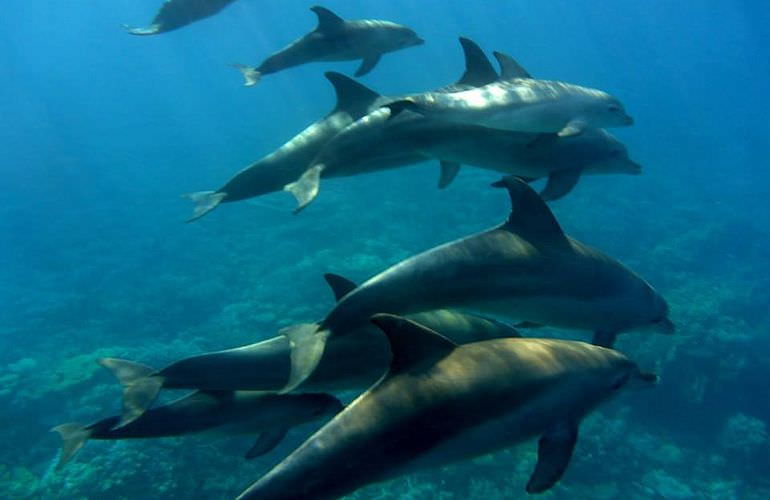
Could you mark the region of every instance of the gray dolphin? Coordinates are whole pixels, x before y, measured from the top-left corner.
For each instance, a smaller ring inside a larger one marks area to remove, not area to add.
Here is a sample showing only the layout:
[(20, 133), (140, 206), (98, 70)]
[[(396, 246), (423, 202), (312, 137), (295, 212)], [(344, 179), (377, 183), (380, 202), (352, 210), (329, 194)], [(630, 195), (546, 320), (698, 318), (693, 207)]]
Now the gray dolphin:
[[(254, 390), (277, 391), (287, 386), (291, 370), (291, 344), (287, 337), (281, 335), (250, 345), (188, 357), (157, 370), (142, 364), (117, 358), (102, 358), (98, 362), (113, 373), (123, 387), (123, 414), (120, 426), (135, 420), (151, 407), (161, 389), (238, 390)], [(390, 357), (386, 340), (372, 324), (356, 325), (356, 331), (331, 338), (316, 369), (309, 367), (304, 371), (313, 372), (301, 386), (301, 391), (310, 392), (355, 390), (362, 391), (378, 380), (386, 370)], [(489, 318), (447, 310), (436, 310), (409, 315), (410, 319), (442, 332), (455, 342), (460, 344), (492, 338), (519, 336), (513, 327)], [(355, 284), (337, 275), (327, 274), (326, 279), (332, 287), (338, 300), (355, 288)]]
[(453, 93), (426, 93), (387, 104), (394, 116), (406, 109), (435, 118), (462, 123), (522, 132), (555, 133), (562, 137), (576, 135), (588, 128), (630, 126), (634, 120), (627, 114), (619, 100), (603, 91), (563, 82), (516, 77), (511, 79), (497, 81), (481, 87)]
[[(540, 194), (547, 201), (557, 200), (570, 192), (583, 174), (641, 173), (641, 167), (630, 159), (625, 146), (603, 129), (588, 129), (585, 133), (562, 138), (555, 134), (540, 134), (510, 131), (429, 118), (416, 113), (402, 113), (391, 120), (391, 110), (386, 107), (374, 111), (345, 128), (327, 142), (302, 176), (284, 188), (296, 198), (298, 205), (295, 213), (307, 206), (318, 195), (321, 178), (345, 177), (405, 166), (436, 158), (440, 163), (439, 188), (445, 188), (454, 180), (463, 163), (532, 180), (547, 177), (548, 183)], [(493, 52), (501, 67), (501, 78), (531, 78), (530, 74), (510, 56), (499, 52)], [(477, 86), (499, 78), (489, 65), (492, 74), (477, 82)], [(476, 59), (488, 61), (482, 52)]]
[[(339, 73), (327, 72), (325, 77), (333, 84), (337, 97), (337, 105), (328, 115), (312, 124), (277, 150), (240, 171), (224, 185), (215, 191), (202, 191), (183, 195), (195, 203), (193, 214), (187, 221), (191, 222), (205, 215), (222, 203), (237, 201), (284, 189), (286, 185), (298, 179), (308, 168), (311, 162), (329, 140), (356, 120), (393, 99), (384, 96)], [(439, 88), (435, 91), (454, 91), (488, 83), (497, 78), (497, 74), (479, 47), (469, 39), (460, 38), (465, 60), (465, 71), (456, 83)]]
[(412, 30), (402, 25), (382, 20), (345, 20), (326, 8), (318, 6), (310, 7), (318, 18), (317, 28), (265, 59), (258, 67), (251, 67), (239, 64), (233, 65), (241, 71), (245, 79), (245, 86), (254, 86), (262, 76), (311, 62), (363, 60), (355, 75), (362, 76), (370, 72), (377, 64), (383, 54), (422, 44), (425, 42)]
[(130, 34), (137, 35), (154, 35), (178, 29), (192, 23), (207, 17), (213, 16), (236, 0), (166, 0), (161, 7), (152, 21), (149, 27), (145, 28), (131, 27), (125, 24), (124, 27)]
[(658, 377), (641, 373), (635, 363), (616, 351), (576, 341), (519, 338), (490, 340), (458, 346), (436, 332), (403, 318), (382, 314), (373, 318), (387, 335), (393, 355), (389, 372), (380, 382), (353, 402), (285, 459), (240, 495), (239, 499), (328, 499), (340, 497), (366, 485), (423, 469), (447, 464), (486, 454), (538, 437), (538, 461), (526, 487), (529, 493), (544, 492), (558, 482), (568, 465), (577, 440), (580, 421), (596, 407), (634, 385), (652, 385)]
[(610, 347), (619, 333), (651, 326), (665, 333), (673, 333), (666, 301), (651, 285), (618, 261), (565, 235), (548, 206), (525, 182), (510, 176), (493, 185), (507, 189), (513, 209), (507, 221), (492, 229), (441, 245), (409, 258), (376, 275), (342, 298), (320, 323), (293, 326), (284, 332), (293, 342), (291, 379), (285, 391), (294, 388), (311, 373), (307, 371), (321, 358), (327, 338), (354, 330), (352, 325), (364, 324), (375, 313), (405, 314), (446, 307), (495, 314), (535, 324), (594, 332), (594, 343)]
[(121, 418), (116, 415), (85, 426), (75, 423), (62, 424), (53, 428), (62, 438), (62, 450), (57, 468), (61, 467), (73, 457), (89, 439), (106, 440), (170, 437), (197, 434), (230, 435), (260, 434), (258, 440), (246, 454), (246, 458), (253, 458), (268, 452), (277, 446), (291, 427), (312, 421), (325, 416), (332, 416), (342, 409), (342, 404), (333, 396), (326, 394), (281, 394), (253, 391), (198, 391), (168, 404), (151, 409), (138, 419), (124, 426), (116, 428)]

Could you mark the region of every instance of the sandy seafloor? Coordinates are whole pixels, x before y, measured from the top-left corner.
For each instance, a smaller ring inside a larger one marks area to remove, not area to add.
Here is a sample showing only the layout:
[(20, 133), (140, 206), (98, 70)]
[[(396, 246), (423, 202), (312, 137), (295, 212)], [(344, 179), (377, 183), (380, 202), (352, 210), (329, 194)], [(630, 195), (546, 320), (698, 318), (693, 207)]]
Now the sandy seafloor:
[[(97, 0), (89, 3), (6, 0), (0, 22), (0, 151), (0, 238), (0, 497), (10, 499), (67, 498), (231, 498), (292, 450), (311, 429), (297, 429), (271, 455), (249, 462), (241, 459), (252, 438), (92, 442), (60, 473), (53, 470), (60, 442), (48, 429), (64, 421), (90, 421), (118, 412), (120, 388), (93, 360), (107, 354), (161, 366), (180, 357), (256, 341), (289, 324), (320, 318), (333, 302), (320, 276), (332, 271), (359, 281), (412, 254), (498, 223), (509, 212), (505, 194), (488, 187), (497, 174), (465, 167), (449, 190), (437, 191), (438, 166), (432, 163), (379, 174), (324, 182), (318, 200), (298, 217), (291, 214), (292, 201), (283, 193), (223, 206), (196, 224), (182, 224), (191, 207), (178, 194), (217, 187), (237, 170), (275, 148), (333, 107), (333, 95), (321, 72), (331, 69), (352, 73), (357, 63), (317, 63), (267, 77), (256, 88), (246, 89), (228, 62), (253, 63), (315, 25), (306, 1), (241, 0), (217, 16), (173, 33), (145, 38), (126, 36), (120, 23), (143, 24), (153, 16), (157, 0)], [(457, 35), (470, 36), (488, 50), (509, 51), (536, 76), (602, 88), (620, 97), (637, 124), (614, 131), (645, 170), (641, 176), (586, 177), (569, 197), (551, 204), (567, 233), (629, 264), (668, 298), (678, 330), (676, 337), (629, 333), (617, 347), (662, 377), (656, 390), (625, 395), (587, 419), (568, 474), (544, 499), (769, 499), (770, 325), (768, 82), (770, 75), (767, 4), (761, 1), (646, 2), (630, 1), (361, 1), (331, 0), (323, 4), (346, 17), (388, 18), (412, 26), (428, 43), (387, 56), (363, 82), (385, 93), (425, 90), (454, 81), (462, 71)], [(479, 499), (523, 497), (536, 449), (532, 443), (488, 457), (362, 489), (352, 498)], [(583, 338), (580, 334), (538, 330), (537, 334)]]

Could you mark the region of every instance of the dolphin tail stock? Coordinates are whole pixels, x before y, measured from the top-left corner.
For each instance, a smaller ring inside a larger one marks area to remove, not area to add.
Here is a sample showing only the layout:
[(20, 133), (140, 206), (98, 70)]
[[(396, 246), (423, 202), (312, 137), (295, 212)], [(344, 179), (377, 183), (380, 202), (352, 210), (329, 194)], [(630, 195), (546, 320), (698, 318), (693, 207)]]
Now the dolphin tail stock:
[(330, 333), (328, 330), (319, 330), (319, 325), (315, 323), (291, 325), (278, 332), (288, 338), (290, 346), (290, 361), (291, 365), (289, 379), (280, 393), (284, 394), (292, 391), (304, 382), (315, 370), (325, 350), (325, 345)]
[(137, 419), (154, 403), (163, 384), (163, 378), (156, 375), (156, 370), (145, 365), (126, 360), (114, 358), (101, 358), (97, 362), (107, 369), (116, 377), (123, 388), (123, 412), (120, 422), (115, 428), (121, 428)]
[(297, 181), (288, 184), (284, 186), (284, 190), (290, 192), (295, 198), (298, 204), (293, 213), (297, 214), (315, 199), (318, 194), (320, 183), (320, 177), (324, 167), (321, 163), (310, 168), (303, 173)]
[(231, 66), (239, 70), (244, 78), (244, 86), (249, 87), (256, 85), (260, 81), (262, 74), (257, 68), (237, 63), (231, 64)]
[(141, 36), (146, 36), (158, 34), (160, 31), (159, 26), (153, 25), (147, 28), (133, 27), (124, 23), (122, 26), (129, 34)]
[(406, 110), (411, 111), (422, 114), (421, 111), (422, 109), (413, 99), (405, 99), (394, 101), (381, 106), (390, 109), (390, 116), (388, 117), (388, 121), (393, 119), (401, 113)]
[(59, 460), (56, 466), (57, 471), (61, 469), (67, 462), (69, 462), (91, 436), (91, 431), (78, 423), (65, 423), (52, 428), (50, 431), (58, 433), (62, 440), (62, 445)]
[(226, 193), (213, 191), (201, 191), (184, 194), (181, 196), (194, 202), (193, 214), (184, 222), (192, 222), (202, 217), (217, 207), (227, 195)]

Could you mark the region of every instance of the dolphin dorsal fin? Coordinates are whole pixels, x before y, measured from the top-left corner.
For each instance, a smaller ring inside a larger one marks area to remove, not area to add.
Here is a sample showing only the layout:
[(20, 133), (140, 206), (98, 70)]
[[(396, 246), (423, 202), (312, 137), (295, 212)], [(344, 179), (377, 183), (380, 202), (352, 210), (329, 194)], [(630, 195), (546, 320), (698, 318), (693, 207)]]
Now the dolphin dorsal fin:
[(450, 340), (436, 332), (415, 322), (399, 316), (388, 314), (377, 314), (372, 317), (372, 322), (382, 330), (388, 338), (392, 355), (389, 375), (397, 374), (420, 367), (433, 364), (453, 351), (458, 346)]
[(465, 59), (465, 71), (462, 77), (455, 83), (461, 85), (469, 85), (477, 87), (483, 86), (498, 80), (499, 76), (482, 50), (474, 41), (464, 37), (460, 37), (459, 40), (462, 47)]
[(510, 175), (493, 184), (494, 187), (503, 187), (507, 189), (511, 200), (512, 210), (508, 219), (500, 228), (516, 234), (535, 244), (542, 242), (554, 245), (570, 245), (553, 213), (542, 199), (527, 183), (515, 176)]
[(326, 72), (325, 76), (333, 86), (337, 97), (337, 102), (335, 110), (342, 110), (350, 112), (352, 114), (361, 114), (362, 116), (366, 114), (366, 109), (378, 99), (381, 95), (362, 84), (341, 73), (333, 72)]
[(331, 273), (324, 274), (324, 278), (332, 290), (333, 293), (337, 302), (357, 287), (356, 283), (341, 276)]
[(344, 26), (345, 20), (326, 8), (319, 6), (314, 6), (310, 9), (318, 16), (318, 24), (315, 30), (325, 33), (335, 33), (341, 30)]
[(531, 79), (532, 77), (530, 73), (524, 68), (512, 57), (506, 54), (496, 51), (492, 53), (496, 59), (501, 69), (501, 78), (505, 79), (520, 78)]

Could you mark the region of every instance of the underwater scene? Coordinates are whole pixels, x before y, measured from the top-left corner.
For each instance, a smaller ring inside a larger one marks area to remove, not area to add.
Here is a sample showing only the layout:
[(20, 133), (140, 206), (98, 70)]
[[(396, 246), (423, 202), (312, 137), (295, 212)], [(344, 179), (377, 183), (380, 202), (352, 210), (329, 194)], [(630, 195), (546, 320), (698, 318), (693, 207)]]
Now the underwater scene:
[(770, 10), (763, 1), (665, 1), (325, 0), (322, 5), (299, 0), (114, 0), (67, 2), (5, 0), (6, 14), (0, 18), (2, 192), (0, 200), (0, 499), (486, 499), (538, 497), (552, 499), (770, 499), (770, 173), (770, 143), (767, 139)]

